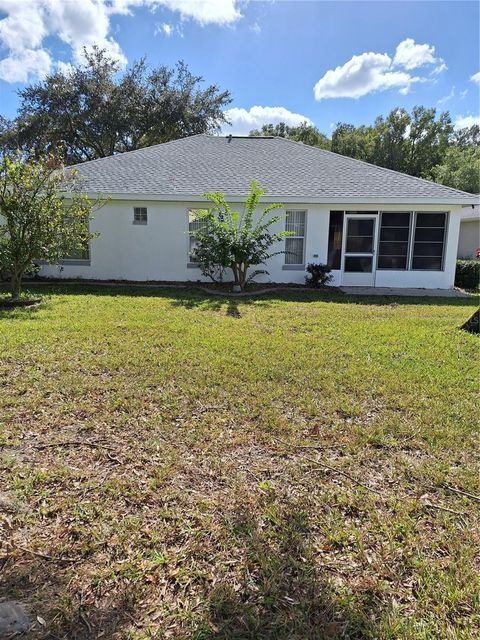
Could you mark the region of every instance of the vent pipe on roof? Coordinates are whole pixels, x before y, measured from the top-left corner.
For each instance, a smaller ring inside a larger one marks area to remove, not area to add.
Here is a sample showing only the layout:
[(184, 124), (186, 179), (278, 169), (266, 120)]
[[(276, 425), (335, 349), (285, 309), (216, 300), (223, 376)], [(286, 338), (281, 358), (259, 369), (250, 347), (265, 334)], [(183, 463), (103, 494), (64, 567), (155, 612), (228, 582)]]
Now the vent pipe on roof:
[(229, 134), (227, 137), (227, 142), (230, 143), (232, 139), (232, 134)]

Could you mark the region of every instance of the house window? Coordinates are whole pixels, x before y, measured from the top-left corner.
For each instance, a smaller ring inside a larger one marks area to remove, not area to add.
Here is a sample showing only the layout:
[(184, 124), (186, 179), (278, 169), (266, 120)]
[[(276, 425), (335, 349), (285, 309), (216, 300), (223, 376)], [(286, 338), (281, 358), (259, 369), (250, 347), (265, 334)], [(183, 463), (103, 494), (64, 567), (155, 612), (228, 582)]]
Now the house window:
[(205, 228), (206, 224), (205, 220), (196, 218), (198, 210), (191, 209), (193, 210), (189, 210), (189, 237), (188, 258), (188, 262), (192, 264), (196, 264), (195, 253), (195, 248), (197, 244), (197, 240), (194, 234), (194, 232)]
[(327, 265), (332, 269), (341, 269), (341, 264), (342, 239), (343, 233), (343, 227), (344, 211), (330, 211), (328, 246), (328, 254)]
[(410, 232), (411, 212), (382, 212), (381, 218), (377, 268), (381, 270), (406, 270), (408, 266), (408, 259)]
[[(90, 259), (90, 244), (88, 240), (86, 240), (83, 247), (63, 258), (63, 260), (75, 262), (79, 261), (83, 261), (88, 262)], [(88, 220), (86, 220), (85, 223), (86, 230), (88, 231), (89, 225)], [(70, 219), (72, 219), (67, 217), (65, 221), (67, 225)]]
[(446, 224), (447, 217), (446, 213), (417, 213), (415, 219), (415, 226), (411, 268), (414, 270), (428, 270), (439, 271), (443, 269), (443, 264)]
[(147, 207), (134, 207), (134, 214), (133, 223), (136, 224), (141, 224), (146, 225), (147, 223), (148, 218)]
[(286, 220), (285, 231), (292, 233), (285, 240), (285, 265), (304, 265), (304, 259), (305, 224), (306, 216), (306, 211), (300, 210), (291, 210), (286, 212)]
[(87, 261), (90, 259), (89, 244), (87, 241), (82, 249), (72, 253), (64, 258), (64, 260)]

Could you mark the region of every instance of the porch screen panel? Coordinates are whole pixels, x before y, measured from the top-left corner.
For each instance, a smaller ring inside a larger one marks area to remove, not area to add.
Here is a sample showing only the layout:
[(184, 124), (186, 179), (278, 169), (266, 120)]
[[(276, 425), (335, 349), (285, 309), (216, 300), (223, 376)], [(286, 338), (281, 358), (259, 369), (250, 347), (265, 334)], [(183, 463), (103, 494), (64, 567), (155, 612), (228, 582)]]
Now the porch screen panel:
[(408, 265), (408, 258), (410, 227), (411, 212), (382, 212), (378, 256), (378, 261), (377, 268), (387, 270), (406, 270)]
[(416, 213), (415, 230), (412, 260), (412, 270), (427, 270), (440, 271), (443, 267), (446, 221), (447, 217), (446, 213)]
[(330, 211), (328, 246), (328, 254), (327, 265), (332, 269), (340, 270), (341, 266), (342, 238), (343, 236), (343, 229), (344, 211)]
[(306, 212), (302, 210), (291, 210), (286, 212), (286, 217), (285, 230), (292, 234), (285, 238), (285, 265), (304, 265), (305, 222)]
[(370, 219), (352, 219), (348, 219), (348, 224), (346, 244), (346, 252), (351, 253), (368, 253), (373, 251), (374, 229), (374, 220)]

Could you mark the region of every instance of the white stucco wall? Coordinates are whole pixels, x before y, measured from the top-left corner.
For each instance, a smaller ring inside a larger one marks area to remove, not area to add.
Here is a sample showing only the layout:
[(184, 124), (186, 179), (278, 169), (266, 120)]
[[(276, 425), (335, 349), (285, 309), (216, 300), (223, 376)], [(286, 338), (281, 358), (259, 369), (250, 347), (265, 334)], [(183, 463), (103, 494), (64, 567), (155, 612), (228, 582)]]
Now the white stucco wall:
[[(205, 203), (134, 201), (122, 201), (114, 200), (95, 213), (95, 218), (91, 224), (91, 230), (100, 234), (91, 243), (89, 264), (65, 264), (61, 267), (47, 265), (42, 267), (40, 275), (47, 277), (143, 281), (196, 281), (202, 279), (199, 269), (188, 267), (188, 209), (205, 207)], [(449, 288), (453, 286), (461, 212), (461, 207), (406, 205), (357, 205), (347, 204), (321, 205), (303, 204), (288, 204), (288, 209), (303, 209), (307, 211), (305, 253), (305, 262), (327, 262), (329, 217), (330, 210), (381, 211), (450, 211), (443, 271), (377, 271), (374, 285), (385, 287), (404, 287)], [(284, 254), (272, 258), (267, 267), (269, 275), (262, 280), (286, 283), (304, 283), (304, 270), (284, 270)], [(148, 210), (148, 225), (133, 225), (133, 206), (146, 206)], [(341, 285), (341, 271), (335, 271), (332, 284)]]
[(470, 220), (468, 221), (462, 220), (460, 226), (460, 231), (458, 247), (458, 258), (474, 258), (478, 249), (480, 246), (480, 220)]
[(480, 206), (477, 205), (473, 207), (463, 207), (462, 210), (458, 248), (458, 258), (471, 258), (475, 257), (476, 252), (480, 245)]

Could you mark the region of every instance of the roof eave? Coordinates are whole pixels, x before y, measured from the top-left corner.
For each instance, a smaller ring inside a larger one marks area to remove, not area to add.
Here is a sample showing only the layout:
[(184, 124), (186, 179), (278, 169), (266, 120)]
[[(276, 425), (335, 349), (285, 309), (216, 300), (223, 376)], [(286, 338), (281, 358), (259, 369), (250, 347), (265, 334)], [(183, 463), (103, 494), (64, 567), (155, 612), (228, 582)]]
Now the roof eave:
[[(320, 197), (286, 196), (267, 194), (262, 198), (265, 203), (278, 202), (288, 204), (292, 203), (313, 204), (334, 204), (338, 203), (345, 204), (406, 204), (413, 205), (417, 204), (466, 206), (479, 204), (479, 198), (475, 195), (461, 195), (449, 197), (394, 197), (390, 196), (360, 197), (331, 197), (324, 196)], [(200, 195), (185, 194), (135, 193), (124, 193), (120, 192), (107, 194), (95, 192), (87, 192), (88, 197), (95, 199), (99, 197), (106, 197), (112, 200), (137, 201), (197, 202), (207, 201)], [(245, 195), (225, 194), (227, 201), (232, 202), (245, 202)], [(67, 198), (68, 193), (64, 193)]]

